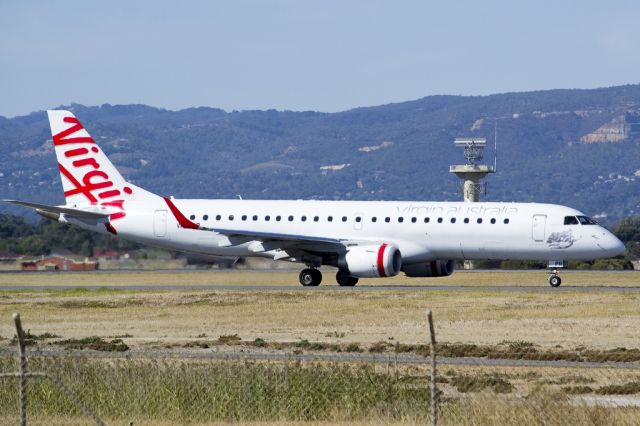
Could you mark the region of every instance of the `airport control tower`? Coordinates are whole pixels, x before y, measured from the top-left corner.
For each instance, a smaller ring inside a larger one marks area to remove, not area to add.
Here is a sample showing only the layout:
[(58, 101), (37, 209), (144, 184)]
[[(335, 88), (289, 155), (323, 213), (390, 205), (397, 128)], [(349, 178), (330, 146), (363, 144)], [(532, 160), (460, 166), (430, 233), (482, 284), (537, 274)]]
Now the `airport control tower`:
[(484, 151), (486, 144), (486, 138), (456, 138), (454, 142), (456, 146), (464, 149), (464, 156), (468, 164), (460, 165), (450, 165), (450, 172), (455, 174), (461, 181), (461, 186), (463, 197), (465, 202), (478, 202), (480, 199), (480, 194), (485, 192), (485, 185), (481, 181), (484, 177), (490, 173), (495, 173), (495, 167), (476, 164), (483, 159)]

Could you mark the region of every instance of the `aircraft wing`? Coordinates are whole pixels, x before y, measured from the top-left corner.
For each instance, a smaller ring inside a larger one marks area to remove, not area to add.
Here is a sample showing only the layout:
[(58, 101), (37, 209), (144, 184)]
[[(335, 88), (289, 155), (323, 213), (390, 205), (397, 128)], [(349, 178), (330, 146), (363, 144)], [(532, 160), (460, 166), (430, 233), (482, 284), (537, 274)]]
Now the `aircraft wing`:
[(200, 230), (212, 231), (227, 236), (232, 244), (238, 244), (240, 239), (246, 242), (255, 241), (249, 248), (251, 251), (258, 252), (268, 251), (276, 249), (291, 254), (303, 252), (319, 254), (334, 253), (338, 254), (343, 253), (351, 246), (375, 244), (381, 242), (377, 240), (357, 239), (341, 239), (329, 237), (279, 233), (270, 233), (235, 229), (209, 228), (199, 227)]
[(206, 228), (202, 227), (199, 229), (213, 231), (229, 237), (246, 237), (253, 240), (262, 241), (272, 241), (295, 242), (322, 243), (345, 245), (345, 240), (323, 237), (317, 237), (293, 234), (275, 233), (270, 233), (251, 231), (233, 229), (211, 228)]
[(109, 217), (110, 213), (105, 212), (105, 213), (66, 207), (52, 206), (42, 204), (13, 200), (5, 200), (7, 199), (1, 201), (35, 209), (37, 213), (43, 214), (58, 215), (63, 214), (67, 217), (72, 217), (80, 219), (100, 219)]

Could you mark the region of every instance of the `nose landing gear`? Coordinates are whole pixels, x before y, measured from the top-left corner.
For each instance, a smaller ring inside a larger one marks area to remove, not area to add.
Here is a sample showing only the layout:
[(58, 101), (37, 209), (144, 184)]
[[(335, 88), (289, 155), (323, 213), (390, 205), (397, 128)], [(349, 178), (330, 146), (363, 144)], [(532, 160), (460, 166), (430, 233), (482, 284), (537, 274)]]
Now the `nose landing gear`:
[(549, 283), (553, 288), (561, 286), (562, 280), (558, 274), (558, 270), (565, 267), (565, 261), (551, 261), (551, 259), (548, 263), (548, 268), (550, 269), (549, 274)]
[(562, 281), (560, 277), (557, 275), (557, 271), (556, 270), (552, 270), (554, 271), (550, 272), (549, 283), (552, 287), (558, 287), (560, 286)]

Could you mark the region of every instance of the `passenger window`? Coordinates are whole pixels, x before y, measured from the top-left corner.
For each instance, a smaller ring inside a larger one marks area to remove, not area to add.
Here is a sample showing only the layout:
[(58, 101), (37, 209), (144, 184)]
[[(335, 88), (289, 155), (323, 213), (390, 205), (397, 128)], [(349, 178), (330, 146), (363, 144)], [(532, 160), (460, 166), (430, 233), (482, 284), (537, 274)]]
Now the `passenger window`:
[(424, 223), (428, 223), (430, 222), (430, 218), (429, 217), (425, 217), (424, 222)]
[(333, 221), (333, 217), (332, 216), (328, 216), (327, 220), (329, 221), (327, 222), (332, 222)]
[(371, 221), (375, 223), (376, 221), (377, 223), (377, 217), (373, 217), (372, 216)]
[(195, 220), (195, 215), (191, 214), (193, 215), (190, 215), (190, 219), (193, 220)]
[(390, 217), (385, 217), (385, 222), (388, 223), (390, 222)]
[(507, 218), (504, 219), (504, 224), (509, 224), (509, 219)]
[(277, 222), (281, 221), (281, 216), (279, 215), (276, 216), (276, 221), (279, 221)]
[(234, 219), (234, 215), (229, 215), (228, 217), (229, 221), (233, 221)]
[(469, 218), (465, 218), (464, 221), (465, 224), (468, 224), (469, 222)]
[(477, 221), (478, 224), (482, 224), (483, 221), (482, 218), (478, 218)]
[(266, 216), (265, 217), (265, 221), (270, 221), (270, 216), (268, 215)]
[(216, 215), (215, 219), (218, 221), (221, 220), (221, 215)]
[(203, 217), (203, 220), (207, 221), (209, 217), (209, 216), (205, 214)]
[(452, 224), (456, 223), (456, 218), (451, 218), (451, 220), (450, 220)]
[(313, 222), (318, 222), (319, 220), (319, 216), (314, 216), (313, 220), (315, 221)]
[(412, 223), (416, 223), (417, 219), (416, 217), (412, 217), (411, 220)]
[(346, 222), (347, 221), (347, 217), (345, 216), (343, 216), (342, 219), (343, 222)]
[(361, 217), (356, 217), (356, 222), (359, 222), (357, 223), (361, 222)]
[(578, 219), (574, 216), (565, 216), (564, 221), (564, 225), (577, 225), (578, 223)]
[(491, 224), (495, 224), (496, 223), (496, 219), (494, 218), (493, 217), (490, 221)]
[(402, 223), (404, 219), (402, 218), (404, 217), (398, 217), (398, 222), (401, 223)]
[(252, 219), (254, 220), (252, 221), (257, 221), (258, 220), (258, 216), (256, 215), (254, 215)]
[(289, 216), (288, 219), (290, 222), (294, 220), (294, 217), (293, 216)]
[(241, 218), (242, 221), (246, 221), (247, 219), (247, 215), (243, 215)]
[(442, 223), (443, 221), (443, 217), (442, 219), (441, 217), (437, 219), (438, 223)]
[(305, 222), (307, 218), (306, 216), (302, 216), (301, 219), (302, 222)]

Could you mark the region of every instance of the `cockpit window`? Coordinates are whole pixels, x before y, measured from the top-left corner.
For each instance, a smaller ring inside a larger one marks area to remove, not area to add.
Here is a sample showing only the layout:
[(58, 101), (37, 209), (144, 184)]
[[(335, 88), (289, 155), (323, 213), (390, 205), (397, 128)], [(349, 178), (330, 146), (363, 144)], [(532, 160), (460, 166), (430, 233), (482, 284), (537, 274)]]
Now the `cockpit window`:
[(564, 221), (564, 225), (579, 225), (577, 224), (586, 225), (596, 225), (597, 223), (592, 219), (586, 216), (565, 216)]
[(584, 216), (577, 216), (577, 218), (582, 225), (596, 225), (597, 223), (592, 219), (588, 217)]

